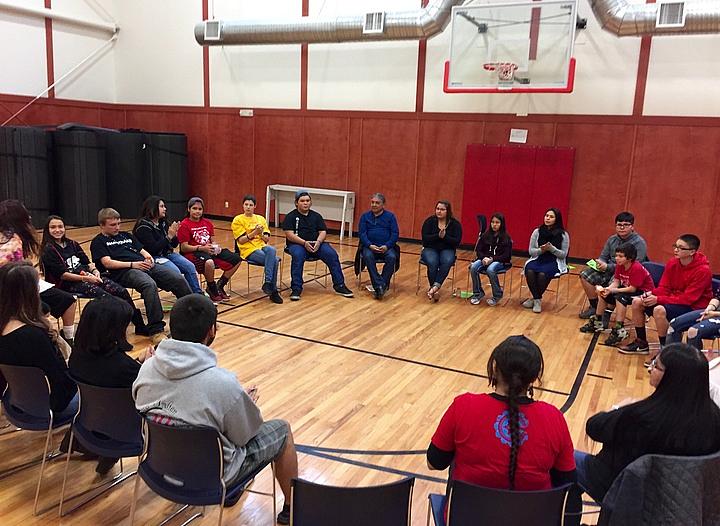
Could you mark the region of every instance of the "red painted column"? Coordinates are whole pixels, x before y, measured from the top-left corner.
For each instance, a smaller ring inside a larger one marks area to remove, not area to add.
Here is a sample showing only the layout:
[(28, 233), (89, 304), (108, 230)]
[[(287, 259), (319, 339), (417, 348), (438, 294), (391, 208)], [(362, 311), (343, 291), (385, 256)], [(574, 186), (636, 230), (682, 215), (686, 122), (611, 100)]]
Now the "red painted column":
[[(416, 103), (415, 110), (418, 114), (424, 111), (424, 90), (426, 65), (427, 45), (426, 39), (422, 39), (419, 41), (416, 85)], [(421, 7), (426, 7), (429, 0), (421, 0)]]
[[(300, 62), (301, 69), (300, 73), (301, 77), (300, 94), (300, 104), (301, 110), (307, 110), (307, 97), (308, 75), (308, 43), (303, 43), (301, 46), (301, 64)], [(306, 18), (309, 14), (309, 0), (302, 0), (302, 16)]]
[[(203, 55), (203, 104), (205, 108), (210, 107), (210, 101), (209, 58), (209, 46), (205, 45), (202, 49)], [(208, 0), (202, 0), (202, 20), (208, 20), (209, 14)]]
[[(47, 86), (51, 85), (55, 82), (54, 75), (54, 58), (53, 41), (52, 20), (49, 18), (45, 18), (46, 56), (46, 64)], [(48, 92), (48, 98), (55, 98), (55, 89), (51, 88)], [(45, 0), (44, 3), (45, 8), (51, 9), (51, 0)]]
[[(647, 77), (652, 40), (652, 36), (643, 36), (641, 39), (641, 46), (639, 55), (635, 94), (633, 108), (633, 116), (642, 116), (644, 105), (645, 94), (647, 81)], [(647, 3), (655, 3), (655, 0), (647, 0)]]

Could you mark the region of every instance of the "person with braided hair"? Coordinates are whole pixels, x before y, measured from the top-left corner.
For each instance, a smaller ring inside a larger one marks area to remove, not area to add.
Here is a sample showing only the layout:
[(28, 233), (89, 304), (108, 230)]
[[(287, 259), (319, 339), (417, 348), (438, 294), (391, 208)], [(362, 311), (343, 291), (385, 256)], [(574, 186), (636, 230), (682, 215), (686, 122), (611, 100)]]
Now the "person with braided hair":
[[(521, 491), (544, 490), (576, 481), (572, 442), (564, 415), (552, 405), (533, 399), (533, 384), (541, 379), (544, 365), (541, 351), (537, 345), (525, 336), (509, 336), (494, 349), (487, 363), (487, 375), (494, 392), (485, 394), (467, 393), (457, 396), (444, 414), (427, 450), (427, 464), (431, 470), (444, 470), (454, 462), (454, 467), (450, 473), (450, 478), (486, 487)], [(580, 494), (574, 492), (569, 495), (567, 511), (580, 511)], [(579, 514), (566, 517), (566, 524), (579, 524)]]

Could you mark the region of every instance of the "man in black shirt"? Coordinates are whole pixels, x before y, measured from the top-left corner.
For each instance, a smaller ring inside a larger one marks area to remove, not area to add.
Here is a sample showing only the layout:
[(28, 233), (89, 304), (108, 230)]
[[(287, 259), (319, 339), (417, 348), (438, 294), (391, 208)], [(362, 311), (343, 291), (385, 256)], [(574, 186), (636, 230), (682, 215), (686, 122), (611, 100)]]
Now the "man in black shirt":
[(291, 268), (291, 300), (296, 301), (300, 299), (303, 286), (303, 269), (305, 260), (309, 258), (322, 260), (327, 266), (330, 272), (336, 293), (348, 298), (353, 297), (353, 293), (346, 287), (342, 268), (337, 253), (328, 243), (324, 243), (327, 234), (327, 230), (324, 220), (320, 214), (310, 209), (312, 205), (311, 197), (307, 191), (298, 191), (295, 195), (296, 209), (288, 213), (285, 217), (282, 225), (287, 241), (287, 248), (292, 257)]
[(101, 232), (92, 241), (90, 247), (93, 261), (101, 272), (107, 272), (110, 279), (126, 287), (136, 289), (143, 298), (148, 319), (147, 328), (154, 345), (164, 338), (163, 312), (158, 292), (158, 287), (170, 291), (178, 298), (191, 293), (190, 287), (183, 276), (161, 265), (155, 265), (153, 258), (130, 233), (120, 231), (120, 214), (112, 208), (104, 208), (97, 214)]

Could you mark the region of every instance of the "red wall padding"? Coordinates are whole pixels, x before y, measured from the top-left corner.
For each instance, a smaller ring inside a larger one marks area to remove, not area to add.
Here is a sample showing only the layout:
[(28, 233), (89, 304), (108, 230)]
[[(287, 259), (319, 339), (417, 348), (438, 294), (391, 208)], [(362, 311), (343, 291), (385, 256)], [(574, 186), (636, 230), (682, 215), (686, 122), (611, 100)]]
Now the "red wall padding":
[(550, 207), (559, 208), (567, 225), (575, 152), (573, 148), (565, 148), (525, 146), (505, 146), (472, 144), (467, 147), (462, 213), (463, 243), (474, 243), (478, 234), (476, 214), (484, 214), (488, 219), (493, 212), (502, 212), (505, 216), (509, 234), (513, 239), (515, 249), (526, 251), (530, 234), (542, 221), (545, 210)]

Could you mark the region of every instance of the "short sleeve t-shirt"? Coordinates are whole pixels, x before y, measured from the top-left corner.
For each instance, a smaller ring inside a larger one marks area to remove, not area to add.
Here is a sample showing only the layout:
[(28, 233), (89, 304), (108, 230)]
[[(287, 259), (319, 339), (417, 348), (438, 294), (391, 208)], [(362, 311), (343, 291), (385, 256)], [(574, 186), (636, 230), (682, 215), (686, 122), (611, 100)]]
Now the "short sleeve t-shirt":
[(627, 270), (621, 265), (617, 265), (615, 269), (614, 278), (619, 281), (621, 287), (627, 287), (632, 286), (636, 288), (638, 292), (652, 291), (654, 287), (653, 281), (648, 271), (641, 263), (634, 261)]
[(114, 236), (107, 236), (103, 234), (97, 235), (92, 241), (90, 247), (92, 258), (100, 272), (109, 272), (111, 279), (116, 280), (125, 273), (128, 269), (117, 269), (113, 270), (107, 269), (102, 265), (101, 260), (103, 257), (108, 256), (112, 259), (117, 261), (130, 262), (144, 261), (144, 257), (140, 253), (143, 247), (136, 239), (133, 235), (127, 232), (120, 232)]
[(301, 214), (297, 209), (288, 213), (283, 220), (282, 227), (284, 231), (291, 231), (306, 241), (313, 241), (317, 240), (320, 231), (326, 231), (327, 229), (324, 220), (320, 214), (310, 209), (307, 215)]
[[(264, 217), (259, 215), (254, 214), (248, 218), (244, 213), (235, 217), (231, 225), (233, 236), (236, 240), (240, 237), (252, 231), (259, 225), (262, 227), (264, 233), (271, 233)], [(238, 244), (241, 256), (244, 260), (253, 252), (264, 247), (266, 244), (262, 236), (259, 235), (243, 244)]]
[[(509, 409), (507, 403), (491, 395), (466, 393), (455, 398), (443, 417), (432, 439), (432, 443), (441, 450), (454, 452), (455, 467), (452, 475), (455, 479), (487, 487), (503, 489), (509, 488), (508, 474), (511, 442), (509, 428)], [(572, 443), (566, 422), (561, 412), (552, 405), (537, 400), (519, 406), (520, 439), (515, 480), (515, 489), (520, 491), (541, 490), (552, 488), (550, 470), (571, 471), (575, 469)]]
[(214, 234), (214, 227), (211, 221), (201, 217), (199, 221), (194, 221), (189, 218), (185, 218), (181, 223), (178, 229), (177, 238), (180, 243), (187, 243), (193, 246), (200, 246), (209, 244)]

